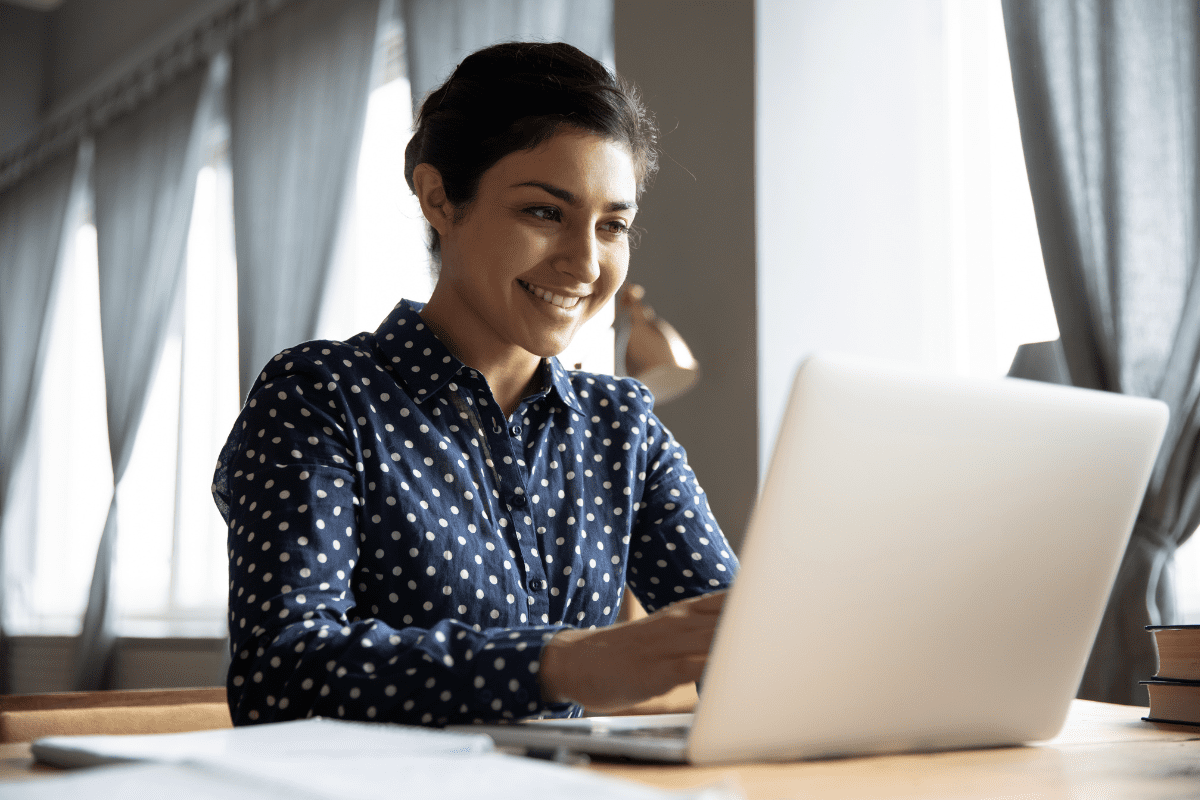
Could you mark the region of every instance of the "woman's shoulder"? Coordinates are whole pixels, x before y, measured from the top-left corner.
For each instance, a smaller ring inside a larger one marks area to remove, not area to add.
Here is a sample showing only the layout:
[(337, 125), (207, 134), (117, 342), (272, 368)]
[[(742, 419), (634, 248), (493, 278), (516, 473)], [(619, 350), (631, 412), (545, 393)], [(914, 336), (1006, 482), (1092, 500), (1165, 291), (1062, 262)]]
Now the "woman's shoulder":
[(563, 369), (583, 409), (589, 413), (618, 412), (651, 413), (654, 403), (654, 397), (645, 384), (631, 377), (619, 377), (608, 374)]
[(283, 350), (271, 358), (261, 370), (251, 393), (268, 386), (274, 381), (293, 376), (304, 376), (336, 381), (351, 375), (372, 373), (381, 370), (373, 353), (373, 346), (369, 333), (361, 333), (344, 341), (318, 339), (305, 342)]

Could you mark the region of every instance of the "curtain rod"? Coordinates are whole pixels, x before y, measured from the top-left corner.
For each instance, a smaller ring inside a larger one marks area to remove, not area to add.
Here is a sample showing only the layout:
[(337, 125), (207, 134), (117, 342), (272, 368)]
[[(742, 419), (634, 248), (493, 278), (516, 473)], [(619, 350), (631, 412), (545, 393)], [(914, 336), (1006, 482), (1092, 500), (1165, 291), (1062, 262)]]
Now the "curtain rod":
[(73, 148), (81, 139), (98, 131), (117, 118), (138, 108), (180, 77), (202, 66), (213, 56), (285, 6), (297, 0), (234, 0), (230, 5), (208, 17), (96, 91), (72, 110), (44, 122), (29, 140), (0, 157), (0, 193), (36, 169)]

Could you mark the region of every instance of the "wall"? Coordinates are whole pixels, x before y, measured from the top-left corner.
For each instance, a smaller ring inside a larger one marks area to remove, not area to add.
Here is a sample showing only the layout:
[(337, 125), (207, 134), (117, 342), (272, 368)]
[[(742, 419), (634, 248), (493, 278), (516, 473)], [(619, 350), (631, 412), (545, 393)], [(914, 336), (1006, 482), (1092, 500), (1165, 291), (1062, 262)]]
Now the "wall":
[[(160, 639), (118, 638), (114, 650), (115, 689), (182, 688), (223, 685), (228, 663), (228, 649), (224, 639), (196, 639), (164, 638)], [(13, 694), (34, 694), (69, 691), (72, 658), (77, 640), (73, 637), (55, 636), (22, 636), (10, 638), (7, 642), (10, 667), (8, 691)]]
[(202, 19), (229, 4), (229, 0), (67, 0), (50, 17), (49, 49), (45, 80), (48, 106), (52, 111), (71, 101), (94, 86), (140, 62)]
[(230, 0), (68, 0), (51, 13), (0, 3), (0, 117), (0, 156), (24, 143), (47, 116), (68, 107), (114, 77), (119, 76), (201, 20), (229, 4)]
[(49, 29), (49, 15), (39, 11), (0, 3), (0, 114), (0, 154), (6, 153), (26, 140), (35, 130), (44, 104), (44, 61)]
[(647, 287), (647, 301), (681, 333), (702, 365), (702, 377), (697, 389), (657, 411), (685, 448), (717, 518), (734, 546), (738, 547), (757, 491), (758, 439), (756, 363), (754, 5), (748, 0), (699, 1), (695, 0), (615, 0), (615, 59), (619, 73), (638, 85), (661, 128), (661, 173), (642, 201), (636, 223), (646, 231), (631, 260), (630, 279)]
[(760, 0), (756, 8), (757, 60), (758, 245), (759, 401), (763, 461), (768, 457), (796, 365), (811, 351), (829, 349), (877, 358), (938, 364), (949, 339), (944, 310), (948, 308), (947, 237), (939, 234), (949, 212), (945, 200), (945, 119), (942, 0), (841, 0)]

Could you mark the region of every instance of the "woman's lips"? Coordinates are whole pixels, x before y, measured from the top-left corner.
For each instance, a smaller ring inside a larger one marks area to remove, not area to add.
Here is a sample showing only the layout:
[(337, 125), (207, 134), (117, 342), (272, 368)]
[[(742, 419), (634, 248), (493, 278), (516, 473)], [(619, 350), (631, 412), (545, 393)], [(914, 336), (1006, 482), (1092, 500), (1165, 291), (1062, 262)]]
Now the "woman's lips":
[(523, 280), (518, 279), (518, 283), (529, 293), (545, 302), (567, 310), (574, 308), (582, 298), (577, 296), (565, 296), (554, 293), (542, 287), (527, 282)]

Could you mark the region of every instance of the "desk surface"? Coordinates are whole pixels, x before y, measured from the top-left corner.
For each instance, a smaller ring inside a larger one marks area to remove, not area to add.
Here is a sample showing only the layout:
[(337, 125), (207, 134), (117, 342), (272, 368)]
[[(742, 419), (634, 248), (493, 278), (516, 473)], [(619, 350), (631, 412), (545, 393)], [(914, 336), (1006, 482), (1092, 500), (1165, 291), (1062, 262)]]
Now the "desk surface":
[(1200, 728), (1154, 724), (1140, 721), (1148, 709), (1075, 700), (1060, 736), (1032, 746), (980, 750), (727, 767), (692, 767), (593, 763), (592, 769), (664, 788), (686, 788), (733, 778), (749, 800), (808, 797), (835, 800), (854, 798), (890, 798), (1019, 800), (1070, 800), (1200, 798)]
[[(729, 767), (702, 767), (604, 763), (593, 763), (589, 769), (667, 789), (680, 789), (731, 781), (751, 800), (783, 798), (912, 798), (956, 800), (1013, 798), (1047, 800), (1153, 799), (1200, 798), (1200, 728), (1152, 724), (1139, 720), (1147, 709), (1076, 700), (1061, 734), (1051, 741), (1026, 747)], [(0, 781), (39, 778), (59, 772), (33, 763), (28, 743), (0, 745)]]

